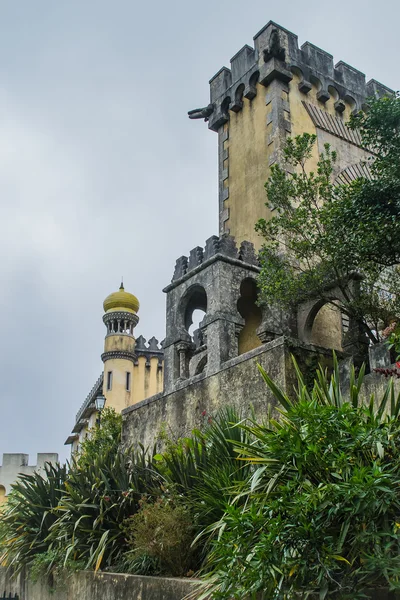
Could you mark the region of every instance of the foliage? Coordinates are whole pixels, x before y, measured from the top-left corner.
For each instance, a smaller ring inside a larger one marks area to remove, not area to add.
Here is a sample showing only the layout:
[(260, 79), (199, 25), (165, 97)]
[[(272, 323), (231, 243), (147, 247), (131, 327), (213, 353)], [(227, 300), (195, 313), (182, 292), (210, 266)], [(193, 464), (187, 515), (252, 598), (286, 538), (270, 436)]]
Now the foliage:
[(248, 442), (248, 432), (239, 425), (241, 420), (240, 415), (233, 409), (229, 407), (224, 407), (212, 418), (205, 414), (203, 415), (206, 421), (205, 427), (201, 430), (194, 430), (190, 438), (184, 438), (174, 445), (170, 443), (162, 456), (154, 457), (160, 460), (159, 468), (169, 482), (176, 486), (178, 492), (186, 496), (191, 507), (196, 532), (200, 532), (204, 528), (210, 526), (221, 518), (237, 490), (249, 477), (249, 465), (237, 460), (236, 445)]
[[(152, 456), (142, 448), (120, 450), (120, 419), (111, 411), (105, 412), (101, 424), (81, 446), (81, 453), (73, 458), (68, 471), (63, 467), (63, 478), (56, 479), (50, 466), (47, 471), (48, 479), (36, 475), (32, 478), (23, 476), (19, 483), (26, 497), (21, 501), (20, 495), (10, 499), (5, 519), (0, 520), (6, 557), (19, 565), (32, 564), (32, 556), (38, 555), (34, 562), (34, 571), (57, 574), (61, 567), (71, 570), (76, 563), (95, 570), (115, 568), (126, 569), (132, 572), (158, 572), (167, 568), (165, 560), (146, 552), (133, 553), (122, 526), (125, 521), (137, 514), (143, 495), (149, 499), (142, 516), (160, 496), (169, 498), (168, 508), (163, 505), (166, 512), (171, 511), (171, 517), (183, 519), (182, 506), (185, 505), (185, 519), (190, 513), (190, 528), (192, 539), (204, 526), (209, 525), (222, 516), (231, 499), (233, 486), (241, 485), (248, 477), (248, 466), (236, 460), (235, 443), (247, 442), (247, 433), (237, 425), (239, 417), (234, 411), (227, 409), (222, 411), (213, 419), (207, 416), (205, 430), (195, 431), (192, 436), (176, 443), (168, 442), (167, 449), (162, 455)], [(192, 552), (193, 563), (199, 564), (199, 549)], [(157, 514), (167, 518), (161, 510)]]
[(120, 561), (112, 567), (113, 572), (119, 572), (137, 575), (154, 576), (161, 575), (161, 568), (158, 559), (155, 557), (142, 552), (140, 554), (131, 550), (127, 550), (121, 557)]
[(389, 350), (393, 350), (396, 358), (396, 362), (400, 360), (400, 328), (398, 324), (394, 321), (382, 332), (382, 336), (385, 341), (387, 345)]
[(89, 434), (81, 444), (79, 452), (76, 458), (76, 461), (82, 469), (92, 464), (99, 454), (110, 457), (115, 455), (118, 451), (121, 440), (122, 424), (122, 418), (121, 414), (115, 412), (114, 408), (105, 408), (101, 413), (101, 421), (97, 423), (95, 427), (90, 430)]
[[(379, 330), (388, 325), (395, 316), (400, 314), (400, 178), (400, 96), (378, 100), (369, 100), (367, 112), (352, 118), (349, 126), (359, 129), (364, 146), (376, 153), (368, 165), (372, 176), (357, 179), (346, 185), (334, 185), (334, 177), (337, 173), (337, 154), (326, 144), (314, 172), (308, 166), (315, 155), (316, 135), (303, 134), (287, 141), (284, 154), (290, 172), (278, 165), (272, 165), (271, 175), (265, 186), (268, 200), (266, 205), (275, 214), (271, 220), (260, 219), (255, 228), (265, 239), (261, 255), (262, 268), (259, 280), (262, 301), (289, 307), (312, 297), (337, 307), (358, 323), (374, 344), (379, 340)], [(339, 297), (331, 295), (332, 286), (338, 286), (340, 293)]]
[(280, 421), (271, 419), (268, 425), (246, 427), (253, 439), (252, 443), (238, 445), (237, 452), (255, 467), (246, 490), (239, 493), (247, 500), (242, 507), (233, 502), (220, 521), (208, 562), (209, 573), (206, 589), (216, 599), (252, 598), (261, 593), (263, 599), (281, 599), (300, 594), (301, 598), (314, 594), (321, 598), (360, 598), (368, 588), (389, 585), (393, 588), (400, 588), (400, 524), (398, 520), (400, 505), (400, 397), (395, 397), (392, 380), (379, 404), (372, 397), (369, 405), (363, 406), (360, 394), (363, 371), (357, 381), (353, 369), (350, 385), (350, 398), (346, 400), (340, 389), (337, 361), (328, 386), (326, 372), (318, 371), (313, 390), (309, 393), (299, 370), (297, 396), (292, 400), (260, 369), (268, 386), (282, 406)]
[(31, 475), (21, 474), (13, 485), (6, 505), (0, 519), (0, 563), (4, 563), (17, 571), (34, 560), (35, 556), (47, 551), (49, 531), (56, 520), (54, 510), (58, 505), (64, 489), (67, 474), (66, 467), (55, 464), (46, 463), (43, 472), (38, 471)]
[(115, 455), (106, 450), (99, 454), (90, 465), (81, 466), (79, 459), (73, 460), (64, 492), (56, 511), (58, 517), (52, 526), (48, 541), (64, 548), (66, 562), (70, 556), (75, 560), (84, 560), (86, 568), (100, 569), (118, 562), (126, 548), (125, 538), (120, 526), (126, 518), (137, 512), (141, 496), (146, 493), (157, 495), (161, 489), (162, 479), (152, 466), (151, 460), (142, 447), (136, 451), (128, 450), (119, 452)]
[(124, 530), (128, 544), (132, 548), (130, 555), (136, 562), (136, 568), (143, 569), (143, 562), (147, 570), (149, 564), (148, 557), (152, 558), (156, 569), (165, 575), (182, 576), (186, 574), (192, 564), (193, 521), (188, 507), (183, 503), (182, 498), (168, 494), (158, 498), (154, 502), (150, 502), (146, 496), (142, 498), (139, 511), (124, 522)]
[(65, 556), (62, 548), (58, 547), (57, 548), (49, 549), (42, 553), (36, 554), (33, 558), (29, 566), (29, 578), (33, 583), (47, 580), (49, 587), (52, 591), (59, 588), (65, 581), (65, 577), (69, 574), (84, 569), (86, 564), (82, 561), (73, 561), (70, 557), (65, 565)]

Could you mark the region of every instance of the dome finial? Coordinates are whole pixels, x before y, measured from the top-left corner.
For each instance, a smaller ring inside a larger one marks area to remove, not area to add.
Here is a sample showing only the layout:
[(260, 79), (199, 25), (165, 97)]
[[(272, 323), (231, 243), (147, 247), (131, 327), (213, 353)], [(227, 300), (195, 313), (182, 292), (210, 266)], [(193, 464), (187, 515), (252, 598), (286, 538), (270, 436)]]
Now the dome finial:
[(124, 290), (123, 280), (123, 276), (121, 276), (121, 284), (119, 289), (122, 290)]
[(121, 284), (119, 290), (111, 294), (105, 299), (103, 305), (105, 313), (106, 312), (113, 310), (125, 311), (137, 313), (139, 306), (139, 302), (137, 298), (132, 294), (125, 291), (122, 278)]

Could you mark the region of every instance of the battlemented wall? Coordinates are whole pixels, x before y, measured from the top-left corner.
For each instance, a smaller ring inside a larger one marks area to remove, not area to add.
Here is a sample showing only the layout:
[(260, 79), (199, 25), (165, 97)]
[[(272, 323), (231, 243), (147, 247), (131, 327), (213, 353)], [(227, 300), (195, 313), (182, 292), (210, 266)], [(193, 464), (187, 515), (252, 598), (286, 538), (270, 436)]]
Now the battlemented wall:
[(342, 61), (334, 63), (332, 55), (308, 42), (299, 47), (297, 36), (271, 21), (254, 36), (254, 48), (246, 45), (233, 56), (230, 69), (223, 67), (210, 81), (210, 103), (206, 119), (211, 130), (218, 132), (219, 156), (219, 200), (220, 234), (231, 233), (239, 243), (243, 240), (252, 241), (257, 249), (262, 242), (253, 229), (259, 217), (268, 218), (269, 213), (265, 206), (266, 198), (263, 186), (269, 175), (271, 165), (282, 161), (282, 148), (287, 136), (295, 136), (305, 132), (317, 134), (317, 142), (309, 168), (314, 168), (325, 143), (329, 143), (339, 152), (335, 175), (340, 178), (343, 170), (345, 179), (351, 179), (364, 170), (361, 163), (369, 155), (362, 147), (358, 134), (345, 126), (351, 114), (364, 106), (367, 97), (394, 93), (390, 89), (373, 79), (367, 82), (363, 73)]
[(143, 336), (139, 336), (136, 341), (135, 351), (136, 358), (134, 362), (132, 398), (132, 405), (144, 399), (163, 391), (163, 364), (164, 354), (163, 349), (154, 335), (146, 344), (146, 340)]
[(292, 339), (283, 336), (225, 362), (217, 372), (209, 373), (204, 372), (179, 382), (173, 391), (149, 398), (123, 411), (123, 442), (127, 447), (139, 441), (151, 449), (156, 442), (161, 449), (163, 433), (174, 439), (190, 435), (193, 429), (203, 427), (209, 418), (213, 418), (218, 410), (226, 406), (233, 407), (245, 417), (250, 417), (254, 414), (261, 422), (271, 409), (273, 414), (277, 401), (267, 387), (258, 370), (258, 363), (266, 370), (276, 383), (289, 393), (294, 390), (295, 375), (291, 358), (291, 352), (297, 356), (300, 365), (305, 365), (307, 360), (318, 362), (331, 361), (332, 353), (316, 347), (303, 345)]
[(0, 467), (0, 504), (4, 503), (11, 489), (11, 485), (15, 482), (19, 474), (32, 474), (36, 471), (40, 471), (44, 466), (46, 462), (56, 463), (58, 460), (58, 453), (37, 453), (36, 465), (29, 465), (29, 455), (17, 453), (4, 453), (2, 459), (2, 464)]

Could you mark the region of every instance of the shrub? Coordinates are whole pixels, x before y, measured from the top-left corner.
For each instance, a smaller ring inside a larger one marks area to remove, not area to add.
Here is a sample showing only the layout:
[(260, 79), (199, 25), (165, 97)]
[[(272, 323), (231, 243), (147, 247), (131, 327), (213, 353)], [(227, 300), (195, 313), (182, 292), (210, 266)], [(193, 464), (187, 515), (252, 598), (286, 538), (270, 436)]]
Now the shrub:
[(134, 452), (130, 450), (111, 454), (106, 450), (97, 456), (92, 464), (81, 467), (79, 461), (73, 461), (64, 492), (57, 509), (57, 519), (53, 524), (47, 543), (57, 544), (64, 548), (66, 562), (70, 556), (75, 560), (84, 560), (87, 568), (100, 569), (118, 563), (126, 548), (125, 539), (120, 526), (126, 518), (137, 512), (141, 496), (145, 493), (156, 496), (161, 493), (162, 479), (152, 466), (151, 460), (142, 448)]
[(339, 383), (337, 362), (329, 384), (326, 373), (319, 371), (311, 394), (299, 372), (296, 399), (290, 400), (263, 371), (266, 382), (283, 407), (280, 421), (272, 420), (265, 426), (254, 424), (249, 428), (253, 441), (249, 444), (238, 445), (237, 449), (255, 467), (245, 491), (246, 503), (242, 506), (231, 504), (219, 524), (219, 535), (214, 540), (208, 563), (207, 591), (211, 591), (215, 599), (240, 599), (261, 593), (265, 599), (281, 599), (289, 597), (316, 595), (320, 598), (361, 598), (369, 588), (384, 586), (400, 589), (400, 446), (399, 397), (395, 397), (391, 381), (380, 403), (376, 406), (372, 397), (369, 406), (362, 405), (360, 391), (363, 374), (356, 380), (353, 370), (349, 400), (342, 396)]
[(131, 556), (137, 560), (150, 557), (155, 559), (155, 565), (159, 566), (160, 571), (167, 575), (184, 576), (192, 565), (192, 553), (191, 545), (193, 538), (193, 521), (188, 507), (183, 504), (181, 499), (177, 499), (169, 496), (164, 496), (151, 503), (147, 497), (142, 497), (140, 510), (125, 522), (124, 527), (128, 543), (132, 547)]

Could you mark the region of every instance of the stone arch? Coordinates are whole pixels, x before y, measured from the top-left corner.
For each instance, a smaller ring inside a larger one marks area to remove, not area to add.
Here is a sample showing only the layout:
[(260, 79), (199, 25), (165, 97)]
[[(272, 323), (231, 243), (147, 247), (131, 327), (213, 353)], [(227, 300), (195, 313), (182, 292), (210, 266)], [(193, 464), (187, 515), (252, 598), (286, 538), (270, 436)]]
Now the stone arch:
[(204, 287), (197, 283), (189, 287), (183, 295), (180, 302), (179, 315), (180, 324), (188, 333), (193, 321), (193, 313), (198, 310), (207, 313), (207, 295)]
[(310, 75), (310, 81), (313, 86), (315, 86), (315, 87), (317, 91), (318, 92), (322, 90), (322, 83), (320, 79), (313, 75)]
[[(299, 337), (306, 343), (329, 348), (333, 348), (340, 351), (343, 347), (343, 319), (341, 309), (322, 299), (307, 302), (307, 307), (304, 316), (303, 326), (299, 332)], [(336, 300), (340, 303), (340, 298), (331, 297), (333, 301)]]
[(239, 334), (238, 339), (238, 354), (240, 355), (262, 345), (262, 343), (257, 334), (257, 330), (262, 322), (262, 309), (257, 305), (258, 293), (258, 287), (255, 279), (251, 277), (247, 277), (241, 282), (240, 289), (240, 295), (237, 302), (237, 309), (240, 315), (244, 320), (244, 325)]
[(339, 100), (339, 91), (334, 86), (330, 85), (328, 85), (328, 91), (331, 97), (335, 102)]
[(231, 102), (231, 100), (230, 96), (226, 96), (228, 97), (225, 97), (221, 104), (221, 112), (228, 120), (229, 118), (229, 110)]
[(201, 374), (205, 369), (207, 364), (207, 355), (203, 356), (202, 356), (197, 365), (195, 371), (195, 375)]
[(257, 93), (257, 84), (259, 80), (260, 72), (257, 70), (251, 74), (249, 78), (248, 83), (245, 89), (244, 95), (247, 99), (251, 100), (256, 97)]
[(351, 113), (354, 114), (356, 114), (358, 110), (357, 103), (356, 99), (348, 94), (345, 94), (344, 99), (345, 103), (349, 105)]
[(243, 102), (243, 97), (245, 86), (243, 83), (236, 88), (235, 93), (235, 104), (242, 104)]

